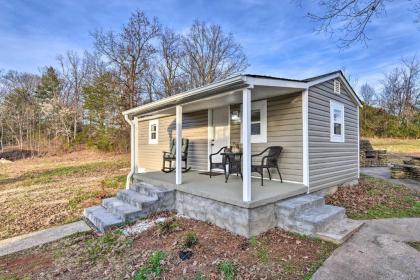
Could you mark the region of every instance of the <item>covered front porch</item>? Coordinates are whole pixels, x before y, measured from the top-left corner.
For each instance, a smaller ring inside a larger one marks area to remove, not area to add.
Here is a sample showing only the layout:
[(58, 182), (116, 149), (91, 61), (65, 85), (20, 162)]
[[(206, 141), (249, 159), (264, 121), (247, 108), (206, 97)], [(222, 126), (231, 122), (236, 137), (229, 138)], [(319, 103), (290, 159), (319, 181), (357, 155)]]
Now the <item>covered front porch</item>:
[(182, 174), (182, 184), (175, 184), (175, 172), (169, 173), (164, 173), (160, 171), (141, 173), (135, 175), (135, 179), (158, 186), (161, 186), (169, 189), (173, 189), (194, 195), (237, 206), (245, 208), (253, 208), (276, 202), (283, 199), (306, 193), (308, 188), (302, 183), (281, 182), (276, 180), (265, 180), (264, 186), (260, 186), (260, 179), (252, 177), (251, 195), (252, 201), (243, 201), (243, 182), (239, 176), (231, 176), (226, 184), (223, 175), (214, 176), (210, 179), (206, 172), (194, 171), (193, 170)]
[[(256, 207), (308, 192), (307, 132), (307, 87), (303, 82), (266, 77), (239, 76), (234, 78), (153, 103), (126, 112), (126, 118), (132, 125), (131, 136), (132, 160), (132, 174), (144, 181), (150, 181), (154, 185), (161, 185), (187, 193), (246, 208)], [(207, 175), (202, 174), (212, 169), (212, 162), (222, 164), (223, 156), (219, 151), (233, 147), (240, 152), (239, 168), (242, 172), (243, 178), (231, 176), (226, 184), (223, 175), (211, 178)], [(167, 152), (173, 160), (172, 167), (178, 167), (171, 173), (167, 174), (161, 171), (162, 165), (162, 152)], [(262, 152), (272, 150), (281, 150), (274, 159), (270, 158), (263, 163), (261, 159), (268, 156)], [(261, 186), (260, 176), (254, 178), (258, 166), (264, 175), (264, 186)], [(276, 180), (267, 180), (270, 175), (267, 164), (273, 173), (275, 179), (283, 179), (283, 183)], [(185, 165), (192, 170), (183, 174), (181, 167)], [(188, 139), (185, 152), (183, 142), (176, 139)], [(214, 155), (213, 161), (208, 158)]]

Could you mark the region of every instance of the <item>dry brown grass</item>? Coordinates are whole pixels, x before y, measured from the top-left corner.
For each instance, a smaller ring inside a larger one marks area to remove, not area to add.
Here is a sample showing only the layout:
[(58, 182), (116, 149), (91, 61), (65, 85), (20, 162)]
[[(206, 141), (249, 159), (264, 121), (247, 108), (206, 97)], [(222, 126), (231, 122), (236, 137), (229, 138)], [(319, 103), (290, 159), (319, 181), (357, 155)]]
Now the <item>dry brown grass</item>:
[(88, 206), (99, 203), (102, 198), (114, 195), (118, 189), (123, 187), (129, 164), (128, 155), (124, 154), (119, 155), (102, 153), (91, 151), (81, 151), (59, 156), (55, 156), (40, 158), (20, 160), (10, 163), (0, 165), (0, 239), (3, 239), (56, 225), (67, 223), (77, 220), (81, 217), (83, 209)]

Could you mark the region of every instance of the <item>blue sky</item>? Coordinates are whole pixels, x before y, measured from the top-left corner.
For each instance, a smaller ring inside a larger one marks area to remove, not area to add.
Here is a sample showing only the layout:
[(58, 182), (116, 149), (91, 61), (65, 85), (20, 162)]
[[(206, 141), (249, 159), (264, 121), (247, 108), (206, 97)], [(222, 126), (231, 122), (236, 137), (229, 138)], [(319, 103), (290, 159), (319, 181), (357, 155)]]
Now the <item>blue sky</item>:
[(414, 19), (409, 10), (409, 1), (395, 1), (390, 4), (385, 15), (375, 20), (368, 30), (369, 38), (368, 47), (358, 44), (341, 51), (329, 36), (315, 32), (315, 24), (305, 17), (308, 6), (298, 7), (293, 0), (273, 1), (244, 0), (232, 1), (214, 0), (210, 1), (132, 0), (88, 0), (84, 1), (72, 0), (65, 1), (55, 0), (30, 1), (16, 0), (0, 0), (0, 70), (14, 69), (20, 71), (39, 72), (39, 68), (46, 65), (57, 65), (56, 56), (68, 50), (82, 51), (92, 49), (92, 41), (88, 33), (98, 28), (117, 30), (128, 20), (130, 13), (136, 9), (141, 9), (149, 16), (157, 16), (161, 23), (181, 32), (185, 32), (195, 19), (221, 24), (226, 31), (231, 31), (242, 45), (250, 63), (248, 73), (262, 74), (293, 78), (303, 78), (343, 68), (349, 74), (357, 89), (364, 83), (368, 82), (378, 88), (384, 73), (396, 65), (402, 57), (420, 55), (420, 24), (413, 24)]

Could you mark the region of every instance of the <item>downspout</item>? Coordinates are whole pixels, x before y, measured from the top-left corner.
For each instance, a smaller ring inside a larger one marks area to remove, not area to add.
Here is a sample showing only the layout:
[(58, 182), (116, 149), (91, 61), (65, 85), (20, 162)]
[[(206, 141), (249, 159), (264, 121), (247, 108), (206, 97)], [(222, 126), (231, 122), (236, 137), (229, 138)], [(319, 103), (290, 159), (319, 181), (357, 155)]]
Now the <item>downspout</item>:
[(132, 178), (135, 172), (135, 166), (136, 168), (135, 159), (135, 153), (136, 149), (135, 144), (135, 125), (134, 120), (131, 120), (128, 115), (124, 115), (125, 120), (129, 123), (130, 127), (130, 149), (131, 157), (130, 164), (130, 171), (128, 175), (127, 174), (126, 185), (126, 189), (129, 189), (130, 185), (132, 181)]

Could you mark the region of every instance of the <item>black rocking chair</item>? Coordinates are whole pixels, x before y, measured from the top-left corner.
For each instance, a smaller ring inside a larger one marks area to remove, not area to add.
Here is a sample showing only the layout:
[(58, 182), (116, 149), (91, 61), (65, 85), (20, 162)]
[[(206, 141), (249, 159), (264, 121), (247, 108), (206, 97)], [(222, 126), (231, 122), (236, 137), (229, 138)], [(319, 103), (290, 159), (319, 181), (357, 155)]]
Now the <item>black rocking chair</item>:
[(265, 150), (260, 153), (253, 155), (252, 154), (252, 158), (261, 156), (268, 151), (267, 155), (262, 157), (260, 165), (256, 165), (252, 164), (251, 167), (251, 171), (259, 173), (261, 176), (261, 186), (263, 186), (263, 177), (264, 169), (267, 169), (270, 181), (272, 179), (271, 177), (270, 168), (276, 168), (278, 172), (281, 182), (282, 184), (282, 178), (278, 165), (278, 160), (282, 151), (283, 148), (280, 146), (272, 146), (265, 149)]
[(213, 162), (213, 157), (220, 154), (221, 152), (225, 152), (228, 149), (227, 146), (220, 148), (216, 153), (214, 153), (210, 154), (209, 157), (210, 168), (209, 173), (210, 178), (212, 177), (213, 171), (211, 170), (218, 168), (216, 169), (221, 169), (225, 170), (224, 162), (225, 162), (224, 156), (221, 157), (223, 157), (221, 162)]
[[(169, 173), (175, 170), (175, 167), (172, 166), (172, 162), (177, 160), (176, 159), (176, 140), (172, 139), (170, 143), (170, 147), (169, 152), (163, 152), (163, 168), (160, 170), (166, 173)], [(181, 152), (182, 160), (184, 163), (184, 167), (182, 167), (182, 172), (188, 172), (191, 168), (192, 167), (188, 167), (187, 160), (188, 162), (188, 155), (189, 139), (182, 139), (182, 145)], [(169, 168), (166, 164), (166, 162), (169, 162)]]

